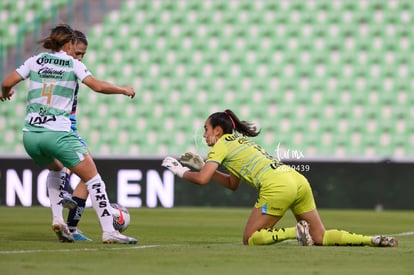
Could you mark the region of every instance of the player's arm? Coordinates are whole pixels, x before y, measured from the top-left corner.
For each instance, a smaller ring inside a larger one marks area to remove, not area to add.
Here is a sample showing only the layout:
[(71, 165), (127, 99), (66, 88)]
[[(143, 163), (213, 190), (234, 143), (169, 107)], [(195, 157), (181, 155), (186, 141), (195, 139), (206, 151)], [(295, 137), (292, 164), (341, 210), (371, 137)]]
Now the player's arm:
[[(212, 177), (213, 179), (224, 187), (229, 188), (227, 189), (235, 190), (239, 187), (240, 181), (237, 177), (231, 174), (230, 175), (216, 170)], [(191, 152), (186, 152), (180, 156), (180, 162), (195, 169), (199, 171), (205, 166), (205, 163), (201, 156), (195, 153)], [(217, 164), (215, 169), (219, 168)]]
[(134, 98), (135, 94), (135, 93), (132, 87), (128, 86), (118, 86), (108, 82), (99, 80), (95, 78), (91, 75), (88, 75), (83, 81), (83, 83), (96, 92), (106, 94), (121, 94)]
[(216, 171), (213, 176), (213, 179), (217, 182), (224, 187), (234, 191), (237, 190), (241, 182), (239, 178), (238, 178), (232, 174), (227, 174), (216, 170)]
[(217, 171), (219, 164), (216, 162), (211, 161), (206, 163), (199, 172), (193, 172), (187, 167), (182, 166), (179, 161), (172, 157), (168, 156), (163, 161), (161, 165), (162, 166), (168, 169), (176, 175), (182, 178), (195, 184), (202, 185), (208, 184), (213, 178), (216, 181), (221, 185), (232, 190), (236, 190), (240, 183), (239, 179), (233, 175), (229, 175), (223, 172)]
[(183, 174), (183, 178), (187, 180), (196, 184), (203, 185), (208, 184), (212, 179), (224, 187), (232, 190), (236, 190), (239, 187), (240, 181), (238, 178), (231, 174), (227, 174), (217, 170), (219, 165), (215, 162), (207, 162), (202, 168), (199, 172), (194, 172), (188, 171)]
[(204, 165), (200, 171), (196, 172), (188, 171), (183, 174), (183, 179), (187, 180), (193, 183), (200, 185), (204, 185), (209, 183), (215, 174), (216, 171), (218, 167), (218, 164), (214, 162), (209, 162)]
[(12, 90), (13, 86), (14, 86), (24, 79), (20, 76), (20, 74), (15, 71), (14, 71), (7, 76), (2, 83), (2, 94), (0, 95), (0, 99), (1, 101), (10, 100), (11, 96), (14, 94), (14, 90)]

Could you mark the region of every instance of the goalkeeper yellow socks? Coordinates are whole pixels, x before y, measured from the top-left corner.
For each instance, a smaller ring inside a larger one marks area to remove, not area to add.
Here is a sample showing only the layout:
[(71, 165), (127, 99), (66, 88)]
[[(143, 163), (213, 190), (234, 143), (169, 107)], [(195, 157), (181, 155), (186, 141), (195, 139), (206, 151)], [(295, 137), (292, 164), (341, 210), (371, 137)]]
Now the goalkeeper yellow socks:
[(248, 244), (251, 245), (266, 245), (271, 244), (282, 241), (288, 239), (296, 239), (296, 229), (295, 227), (291, 227), (289, 228), (284, 228), (276, 229), (272, 228), (264, 229), (259, 230), (253, 233), (248, 240)]
[[(323, 245), (326, 246), (365, 246), (363, 245), (373, 246), (372, 237), (364, 235), (352, 233), (342, 230), (334, 230), (326, 230), (323, 239)], [(289, 228), (283, 228), (277, 229), (271, 228), (258, 230), (252, 234), (248, 241), (248, 245), (267, 245), (272, 244), (283, 241), (289, 239), (296, 239), (296, 227), (291, 227)]]
[(323, 245), (326, 246), (361, 246), (366, 245), (373, 246), (370, 236), (360, 235), (362, 234), (356, 234), (341, 230), (326, 230), (323, 239)]

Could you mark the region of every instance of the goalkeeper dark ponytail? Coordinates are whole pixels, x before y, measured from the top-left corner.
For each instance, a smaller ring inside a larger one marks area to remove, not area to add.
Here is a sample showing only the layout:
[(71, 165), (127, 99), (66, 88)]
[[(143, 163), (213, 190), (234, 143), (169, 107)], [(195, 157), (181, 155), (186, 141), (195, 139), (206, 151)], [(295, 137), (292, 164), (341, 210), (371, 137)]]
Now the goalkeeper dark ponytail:
[(235, 130), (245, 136), (254, 137), (260, 133), (252, 123), (246, 121), (242, 121), (235, 115), (233, 111), (227, 109), (223, 112), (218, 112), (214, 113), (209, 116), (210, 123), (212, 127), (220, 126), (223, 130), (224, 134), (232, 134)]

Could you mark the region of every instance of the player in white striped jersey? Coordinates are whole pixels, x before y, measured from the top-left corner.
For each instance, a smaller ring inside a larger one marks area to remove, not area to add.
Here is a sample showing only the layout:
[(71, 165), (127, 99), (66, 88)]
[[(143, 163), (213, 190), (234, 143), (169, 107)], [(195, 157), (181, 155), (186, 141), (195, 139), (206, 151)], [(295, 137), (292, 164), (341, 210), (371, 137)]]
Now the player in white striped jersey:
[[(48, 178), (47, 182), (51, 204), (59, 204), (61, 199), (59, 195), (61, 191), (65, 171), (64, 167), (67, 167), (85, 183), (91, 197), (92, 205), (99, 219), (103, 232), (102, 239), (103, 243), (120, 243), (133, 244), (138, 242), (135, 238), (124, 236), (114, 229), (109, 200), (104, 183), (99, 174), (92, 158), (72, 130), (69, 115), (72, 109), (75, 91), (78, 80), (96, 92), (107, 94), (121, 94), (133, 98), (136, 94), (131, 86), (119, 86), (94, 78), (83, 63), (75, 59), (71, 56), (74, 50), (75, 34), (71, 27), (61, 23), (52, 29), (50, 35), (40, 41), (43, 47), (51, 52), (41, 53), (26, 60), (23, 65), (7, 76), (2, 83), (2, 89), (1, 102), (10, 98), (14, 92), (11, 88), (25, 79), (29, 79), (29, 89), (27, 95), (27, 109), (23, 132), (23, 141), (26, 151), (38, 166), (50, 169), (53, 175)], [(62, 210), (59, 215), (54, 213), (52, 227), (62, 242), (72, 242), (73, 238), (62, 217)]]

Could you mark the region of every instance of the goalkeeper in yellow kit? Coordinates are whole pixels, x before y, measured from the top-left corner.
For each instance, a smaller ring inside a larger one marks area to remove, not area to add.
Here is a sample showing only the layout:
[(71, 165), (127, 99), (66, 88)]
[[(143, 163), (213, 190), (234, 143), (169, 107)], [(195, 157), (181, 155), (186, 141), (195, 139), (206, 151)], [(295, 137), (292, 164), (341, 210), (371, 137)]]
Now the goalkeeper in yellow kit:
[[(253, 208), (244, 230), (243, 241), (244, 245), (260, 245), (271, 244), (288, 239), (297, 239), (299, 244), (305, 246), (315, 245), (364, 246), (393, 247), (399, 245), (395, 237), (385, 236), (367, 236), (339, 230), (326, 230), (319, 216), (309, 182), (305, 177), (294, 169), (274, 158), (248, 137), (258, 136), (259, 132), (251, 123), (241, 120), (230, 110), (211, 114), (206, 121), (204, 127), (205, 131), (203, 136), (207, 144), (211, 148), (205, 161), (198, 155), (190, 152), (183, 154), (180, 159), (182, 163), (200, 171), (192, 171), (187, 167), (183, 166), (175, 159), (171, 157), (166, 157), (161, 164), (178, 176), (193, 183), (201, 185), (208, 184), (212, 178), (221, 185), (232, 190), (236, 190), (242, 181), (258, 189), (258, 198)], [(295, 227), (278, 229), (274, 227), (288, 209), (291, 209), (298, 223)], [(220, 164), (230, 173), (228, 174), (217, 170)]]

